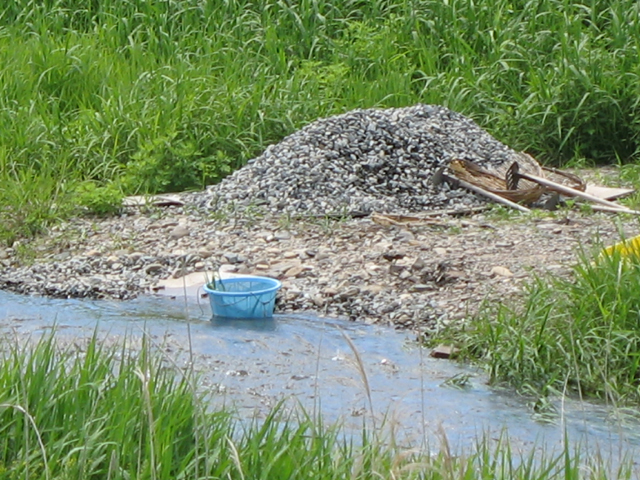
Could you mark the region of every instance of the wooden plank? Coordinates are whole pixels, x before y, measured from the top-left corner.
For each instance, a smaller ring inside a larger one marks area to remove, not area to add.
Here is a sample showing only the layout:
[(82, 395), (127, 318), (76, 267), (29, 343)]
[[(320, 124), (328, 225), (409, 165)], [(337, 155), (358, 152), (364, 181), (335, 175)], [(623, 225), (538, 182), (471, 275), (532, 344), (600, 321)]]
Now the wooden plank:
[(152, 195), (148, 196), (138, 195), (125, 197), (123, 200), (123, 206), (128, 207), (132, 207), (155, 206), (159, 207), (172, 206), (183, 206), (184, 202), (176, 195), (164, 194), (166, 195)]
[(620, 188), (606, 187), (597, 185), (587, 184), (586, 189), (586, 193), (605, 200), (614, 200), (631, 194), (635, 192), (635, 190), (630, 188)]

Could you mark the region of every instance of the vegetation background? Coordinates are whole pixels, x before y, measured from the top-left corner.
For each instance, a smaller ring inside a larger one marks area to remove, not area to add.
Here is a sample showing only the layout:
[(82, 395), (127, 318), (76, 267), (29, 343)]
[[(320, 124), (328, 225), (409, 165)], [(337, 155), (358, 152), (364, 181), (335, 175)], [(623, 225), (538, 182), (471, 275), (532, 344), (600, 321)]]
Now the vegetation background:
[(420, 102), (445, 105), (472, 118), (499, 139), (514, 148), (527, 151), (548, 164), (634, 162), (639, 152), (640, 4), (634, 0), (492, 0), (478, 3), (471, 0), (90, 0), (16, 0), (0, 6), (0, 238), (6, 242), (38, 231), (50, 221), (70, 213), (80, 204), (99, 214), (113, 212), (124, 194), (164, 192), (197, 189), (217, 181), (293, 131), (319, 118), (358, 108), (406, 106)]
[[(358, 108), (407, 106), (417, 103), (441, 104), (472, 118), (501, 141), (551, 164), (636, 164), (640, 155), (640, 2), (629, 0), (14, 0), (0, 5), (0, 242), (11, 244), (84, 207), (102, 215), (117, 211), (123, 195), (197, 189), (216, 182), (288, 134), (319, 118)], [(585, 469), (566, 451), (544, 463), (533, 457), (513, 461), (508, 446), (496, 454), (481, 442), (476, 455), (465, 459), (446, 455), (416, 458), (371, 447), (364, 438), (361, 450), (345, 443), (335, 451), (336, 435), (317, 431), (314, 421), (291, 427), (275, 417), (239, 435), (222, 415), (215, 420), (200, 409), (189, 380), (176, 384), (146, 360), (127, 358), (114, 369), (113, 358), (91, 346), (82, 358), (62, 358), (46, 343), (33, 353), (15, 352), (13, 361), (0, 364), (2, 432), (0, 478), (195, 478), (272, 478), (271, 471), (325, 478), (385, 478), (458, 478), (580, 478), (609, 478), (596, 467)], [(587, 261), (576, 272), (577, 283), (534, 284), (529, 301), (519, 310), (501, 306), (471, 331), (457, 333), (467, 355), (486, 358), (494, 378), (517, 384), (521, 390), (556, 391), (564, 388), (617, 401), (639, 399), (638, 269), (621, 271), (619, 257), (600, 270)], [(625, 471), (611, 474), (611, 478), (631, 476)], [(586, 293), (596, 302), (578, 302)]]

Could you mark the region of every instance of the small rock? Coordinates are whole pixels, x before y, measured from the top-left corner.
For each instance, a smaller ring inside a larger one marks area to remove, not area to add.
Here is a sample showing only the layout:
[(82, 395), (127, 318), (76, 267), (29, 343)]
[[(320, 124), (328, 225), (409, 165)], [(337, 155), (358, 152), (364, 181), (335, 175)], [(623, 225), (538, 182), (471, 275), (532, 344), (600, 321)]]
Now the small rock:
[(413, 240), (415, 240), (415, 236), (411, 231), (407, 230), (402, 230), (396, 237), (398, 241), (402, 241), (409, 242)]
[(383, 267), (375, 263), (368, 263), (364, 266), (367, 271), (375, 272), (380, 270), (384, 268)]
[(394, 275), (398, 275), (405, 270), (405, 267), (400, 265), (393, 264), (389, 266), (389, 273), (393, 274)]
[(491, 274), (495, 276), (512, 277), (513, 277), (513, 273), (507, 268), (502, 266), (496, 266), (491, 269)]
[(189, 274), (189, 269), (182, 267), (178, 267), (172, 272), (171, 276), (175, 279), (183, 277)]
[(272, 276), (278, 277), (294, 267), (298, 267), (302, 264), (298, 261), (293, 261), (289, 261), (283, 262), (274, 261), (270, 268), (270, 273), (271, 271)]
[(283, 241), (291, 239), (291, 234), (287, 231), (279, 231), (274, 234), (275, 239), (279, 241)]
[(404, 270), (400, 272), (399, 277), (402, 280), (406, 280), (411, 277), (411, 273), (407, 270)]
[(227, 264), (221, 264), (218, 269), (219, 273), (232, 272), (236, 272), (239, 266), (235, 265)]
[(144, 270), (147, 275), (148, 273), (148, 275), (157, 273), (163, 269), (163, 265), (158, 263), (154, 263), (147, 265)]
[(324, 306), (325, 302), (325, 299), (320, 295), (314, 295), (312, 299), (313, 304), (317, 307), (319, 308)]
[(401, 259), (405, 257), (405, 253), (396, 251), (390, 251), (382, 254), (382, 256), (385, 260), (390, 261), (397, 260)]
[(285, 295), (285, 299), (290, 301), (294, 300), (302, 296), (302, 291), (298, 290), (291, 289), (287, 289)]
[(495, 246), (505, 248), (511, 247), (515, 244), (512, 242), (497, 242), (496, 241)]
[(127, 255), (127, 258), (134, 263), (135, 263), (142, 259), (145, 255), (143, 252), (134, 252), (132, 253)]
[(446, 273), (446, 275), (448, 280), (455, 280), (464, 278), (467, 275), (462, 271), (456, 270), (452, 270)]
[(345, 300), (356, 296), (360, 293), (360, 289), (357, 287), (353, 286), (339, 293), (338, 296), (341, 300)]
[(225, 253), (221, 256), (223, 256), (224, 260), (230, 264), (234, 264), (241, 263), (241, 262), (238, 255), (234, 253)]
[(365, 294), (376, 295), (381, 292), (385, 291), (385, 287), (381, 285), (368, 285), (361, 288), (361, 292)]
[(436, 358), (447, 359), (451, 358), (457, 354), (459, 350), (455, 347), (447, 345), (440, 344), (433, 349), (430, 353), (430, 356)]
[(316, 254), (315, 255), (315, 260), (319, 261), (324, 260), (330, 258), (330, 254), (327, 252), (320, 252)]
[(411, 266), (411, 270), (416, 271), (418, 271), (424, 269), (426, 266), (426, 264), (422, 258), (417, 258), (413, 263)]
[(543, 230), (553, 230), (558, 228), (557, 224), (553, 223), (541, 223), (535, 226), (538, 227), (536, 228)]
[(106, 263), (109, 265), (114, 265), (112, 264), (118, 263), (119, 259), (117, 256), (113, 255), (111, 255), (106, 259)]
[(335, 288), (331, 287), (327, 287), (322, 290), (323, 295), (330, 297), (332, 297), (338, 294), (340, 292)]
[(420, 284), (416, 284), (411, 287), (410, 291), (415, 292), (422, 292), (429, 291), (434, 289), (434, 287), (426, 284), (422, 284), (418, 283)]
[(71, 253), (68, 251), (64, 251), (54, 256), (55, 260), (60, 261), (64, 261), (69, 259), (70, 257), (71, 259)]
[(284, 273), (284, 277), (286, 278), (297, 277), (301, 275), (304, 270), (305, 269), (301, 266), (293, 266), (285, 271)]
[(189, 229), (185, 226), (183, 225), (178, 225), (169, 233), (169, 237), (174, 240), (176, 240), (184, 237), (189, 235), (190, 233)]

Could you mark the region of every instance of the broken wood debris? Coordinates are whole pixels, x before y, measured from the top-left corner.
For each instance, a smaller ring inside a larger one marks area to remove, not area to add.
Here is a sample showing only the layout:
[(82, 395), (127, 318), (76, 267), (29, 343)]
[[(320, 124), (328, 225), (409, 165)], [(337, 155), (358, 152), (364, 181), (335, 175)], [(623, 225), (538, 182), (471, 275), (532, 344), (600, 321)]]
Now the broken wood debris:
[(152, 206), (157, 207), (180, 206), (184, 206), (184, 202), (176, 195), (164, 194), (166, 195), (137, 195), (125, 197), (123, 200), (123, 207), (145, 207)]
[(441, 220), (432, 217), (413, 215), (385, 214), (374, 212), (370, 215), (373, 222), (383, 226), (393, 226), (416, 225), (445, 225)]
[(559, 193), (575, 197), (578, 197), (596, 203), (614, 208), (618, 208), (622, 211), (627, 212), (632, 212), (632, 209), (616, 203), (595, 196), (590, 194), (549, 180), (544, 178), (529, 174), (521, 173), (517, 174), (522, 178), (539, 183), (540, 185), (548, 187), (550, 190), (559, 192)]
[(459, 349), (453, 346), (449, 345), (440, 344), (433, 348), (431, 352), (430, 351), (430, 356), (434, 358), (445, 359), (453, 358), (459, 353)]
[(465, 181), (464, 180), (456, 179), (459, 185), (469, 190), (486, 197), (494, 201), (499, 203), (510, 207), (525, 213), (530, 212), (530, 209), (527, 208), (503, 197), (499, 194), (493, 193), (478, 186)]
[[(529, 204), (538, 201), (544, 193), (559, 194), (570, 197), (574, 197), (594, 203), (593, 208), (597, 210), (640, 215), (640, 212), (612, 201), (607, 197), (618, 198), (634, 191), (629, 189), (608, 189), (604, 187), (592, 186), (588, 188), (584, 181), (575, 175), (555, 169), (539, 167), (538, 171), (532, 166), (535, 161), (528, 155), (522, 154), (521, 158), (527, 160), (524, 164), (526, 171), (521, 171), (519, 162), (514, 160), (504, 172), (504, 178), (499, 177), (498, 172), (489, 171), (467, 160), (461, 160), (455, 159), (450, 162), (450, 170), (454, 176), (450, 177), (445, 174), (445, 178), (452, 183), (460, 186), (499, 203), (524, 212), (530, 212), (521, 203)], [(558, 181), (552, 180), (544, 176), (545, 172), (554, 176)], [(522, 187), (519, 180), (527, 181), (527, 185)]]

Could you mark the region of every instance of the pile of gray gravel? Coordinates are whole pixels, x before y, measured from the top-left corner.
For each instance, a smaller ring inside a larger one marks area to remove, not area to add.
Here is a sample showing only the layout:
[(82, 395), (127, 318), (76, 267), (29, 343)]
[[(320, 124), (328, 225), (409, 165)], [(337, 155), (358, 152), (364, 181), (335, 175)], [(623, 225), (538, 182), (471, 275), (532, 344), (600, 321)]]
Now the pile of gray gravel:
[(285, 212), (315, 215), (370, 213), (374, 211), (398, 213), (479, 205), (483, 200), (470, 193), (432, 180), (434, 174), (453, 159), (466, 159), (486, 167), (513, 161), (517, 153), (494, 138), (467, 117), (441, 106), (417, 105), (404, 108), (354, 110), (344, 114), (315, 121), (268, 148), (259, 156), (218, 184), (208, 188), (206, 201), (211, 209), (226, 205), (264, 205), (274, 212)]

